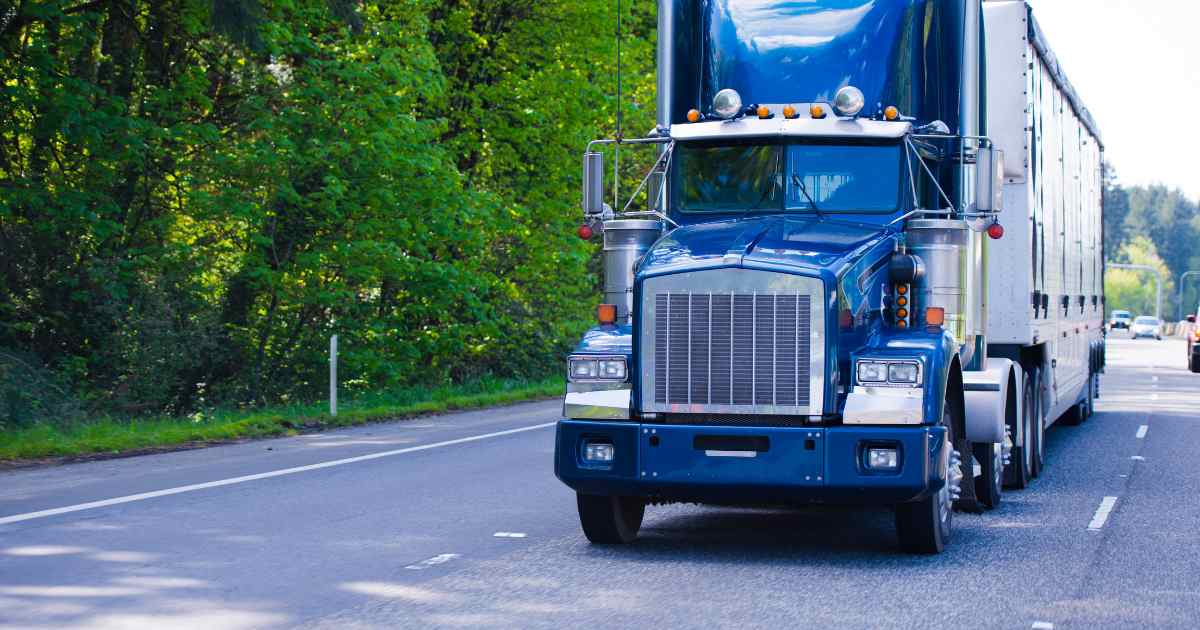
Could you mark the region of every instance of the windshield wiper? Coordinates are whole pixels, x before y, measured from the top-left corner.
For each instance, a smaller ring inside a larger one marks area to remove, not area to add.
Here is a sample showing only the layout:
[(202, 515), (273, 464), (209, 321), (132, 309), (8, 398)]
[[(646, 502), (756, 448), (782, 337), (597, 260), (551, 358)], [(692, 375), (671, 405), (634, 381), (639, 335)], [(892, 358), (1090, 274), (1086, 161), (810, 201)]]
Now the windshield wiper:
[(770, 177), (770, 185), (763, 192), (759, 200), (750, 210), (759, 210), (766, 198), (774, 193), (777, 183), (781, 183), (781, 180), (776, 178), (781, 174), (780, 166), (782, 151), (776, 153), (774, 167)]
[(792, 180), (794, 185), (798, 186), (800, 190), (810, 204), (814, 212), (817, 214), (818, 218), (823, 218), (821, 211), (815, 201), (811, 196), (804, 185), (801, 177), (796, 174), (792, 174)]

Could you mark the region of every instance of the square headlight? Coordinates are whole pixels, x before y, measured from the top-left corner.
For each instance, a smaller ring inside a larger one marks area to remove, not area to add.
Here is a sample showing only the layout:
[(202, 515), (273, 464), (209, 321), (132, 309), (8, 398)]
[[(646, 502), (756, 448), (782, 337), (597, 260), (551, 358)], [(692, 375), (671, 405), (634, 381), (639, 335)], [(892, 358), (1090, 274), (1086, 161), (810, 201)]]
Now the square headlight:
[(603, 359), (598, 362), (599, 376), (604, 379), (625, 380), (627, 371), (625, 359)]
[(879, 362), (867, 361), (859, 361), (857, 365), (857, 378), (860, 383), (874, 383), (887, 381), (888, 375), (888, 364)]
[(599, 370), (598, 361), (594, 359), (571, 358), (569, 361), (569, 372), (571, 380), (586, 380), (598, 378)]
[(890, 363), (888, 366), (888, 378), (889, 382), (901, 384), (917, 384), (919, 377), (919, 369), (917, 364), (913, 363)]
[(625, 381), (628, 373), (625, 357), (593, 357), (577, 356), (569, 358), (569, 376), (571, 381)]

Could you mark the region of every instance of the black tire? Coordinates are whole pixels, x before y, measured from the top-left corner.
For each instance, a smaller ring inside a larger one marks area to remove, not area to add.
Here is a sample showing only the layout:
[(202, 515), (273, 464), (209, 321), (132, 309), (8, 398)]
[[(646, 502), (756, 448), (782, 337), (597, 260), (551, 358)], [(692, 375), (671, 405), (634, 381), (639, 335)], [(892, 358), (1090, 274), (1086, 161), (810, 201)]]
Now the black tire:
[(1036, 397), (1032, 372), (1026, 375), (1022, 391), (1022, 414), (1017, 420), (1020, 426), (1009, 427), (1014, 443), (1019, 433), (1022, 438), (1022, 446), (1013, 445), (1010, 455), (1010, 462), (1005, 471), (1005, 483), (1006, 487), (1017, 489), (1023, 489), (1027, 487), (1033, 476), (1033, 459), (1034, 447), (1032, 443), (1033, 425), (1033, 419), (1036, 408)]
[(1035, 394), (1032, 421), (1032, 442), (1033, 446), (1032, 457), (1032, 477), (1037, 478), (1041, 473), (1044, 467), (1044, 446), (1046, 405), (1045, 400), (1046, 393), (1043, 384), (1040, 369), (1035, 369), (1033, 373), (1033, 381)]
[[(902, 548), (911, 553), (930, 554), (942, 553), (952, 534), (953, 511), (952, 500), (947, 489), (942, 489), (921, 500), (897, 505), (895, 515), (897, 533)], [(947, 427), (947, 445), (956, 445), (955, 432), (955, 417), (949, 399), (944, 404), (943, 414), (941, 424)], [(948, 467), (954, 461), (951, 451), (955, 448), (943, 446), (943, 461), (947, 468), (948, 481), (951, 473)], [(959, 462), (959, 473), (963, 467)]]
[(995, 509), (1000, 505), (1002, 481), (1004, 473), (1001, 445), (990, 443), (980, 443), (974, 445), (974, 452), (975, 460), (979, 462), (981, 467), (981, 475), (974, 479), (976, 496), (979, 503), (987, 509)]
[(645, 502), (640, 499), (629, 497), (606, 496), (577, 493), (577, 504), (581, 525), (587, 539), (593, 544), (627, 544), (636, 539), (644, 516)]
[(1095, 412), (1095, 406), (1094, 402), (1096, 397), (1096, 382), (1094, 374), (1089, 374), (1086, 396), (1087, 396), (1084, 405), (1085, 421), (1093, 416)]

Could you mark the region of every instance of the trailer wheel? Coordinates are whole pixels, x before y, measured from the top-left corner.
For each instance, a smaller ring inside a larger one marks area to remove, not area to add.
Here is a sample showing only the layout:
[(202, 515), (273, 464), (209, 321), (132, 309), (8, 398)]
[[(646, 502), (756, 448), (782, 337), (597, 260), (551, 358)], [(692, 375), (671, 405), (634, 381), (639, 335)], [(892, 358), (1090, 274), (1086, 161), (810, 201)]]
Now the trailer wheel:
[(948, 396), (944, 406), (941, 424), (947, 428), (947, 440), (941, 451), (941, 464), (947, 472), (945, 486), (921, 500), (897, 505), (895, 514), (897, 534), (902, 547), (911, 553), (936, 554), (943, 551), (951, 536), (953, 515), (953, 503), (961, 492), (961, 483), (963, 479), (963, 468), (960, 454), (954, 447), (956, 443), (955, 433), (956, 419)]
[(1015, 489), (1023, 489), (1027, 487), (1033, 475), (1033, 462), (1034, 446), (1033, 441), (1034, 424), (1033, 420), (1036, 407), (1036, 398), (1033, 372), (1029, 372), (1024, 381), (1022, 392), (1022, 414), (1017, 420), (1019, 426), (1010, 427), (1014, 441), (1019, 433), (1023, 438), (1021, 446), (1012, 447), (1009, 465), (1006, 469), (1006, 486)]
[(981, 464), (981, 476), (974, 478), (975, 490), (977, 499), (986, 509), (995, 509), (1001, 503), (1001, 489), (1004, 470), (1002, 448), (1001, 444), (987, 443), (978, 443), (973, 446), (975, 460)]
[(1047, 407), (1045, 399), (1046, 394), (1042, 381), (1042, 375), (1040, 369), (1035, 369), (1033, 373), (1035, 400), (1032, 417), (1032, 442), (1033, 446), (1032, 453), (1032, 478), (1040, 476), (1044, 466), (1045, 411)]
[(577, 493), (577, 504), (581, 525), (587, 539), (594, 544), (626, 544), (632, 542), (636, 537), (644, 516), (645, 502), (640, 499), (629, 497), (606, 496)]

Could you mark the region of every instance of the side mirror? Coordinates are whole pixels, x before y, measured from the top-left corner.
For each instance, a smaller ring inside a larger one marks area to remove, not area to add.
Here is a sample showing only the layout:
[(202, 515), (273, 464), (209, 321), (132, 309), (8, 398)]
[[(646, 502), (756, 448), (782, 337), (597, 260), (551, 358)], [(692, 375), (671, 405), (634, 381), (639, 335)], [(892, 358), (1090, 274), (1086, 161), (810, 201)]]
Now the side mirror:
[(977, 149), (976, 167), (975, 212), (1000, 212), (1003, 208), (1003, 182), (1004, 152), (991, 147)]
[(603, 214), (605, 209), (604, 198), (604, 163), (603, 154), (599, 152), (585, 152), (583, 158), (583, 188), (582, 205), (585, 215), (592, 216), (598, 216)]
[(1186, 316), (1186, 321), (1189, 323), (1195, 323), (1196, 321), (1196, 315), (1194, 314), (1190, 314)]

